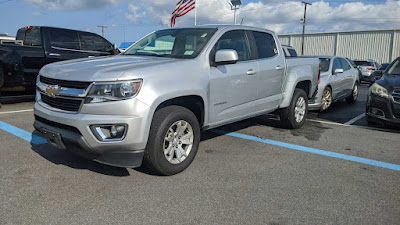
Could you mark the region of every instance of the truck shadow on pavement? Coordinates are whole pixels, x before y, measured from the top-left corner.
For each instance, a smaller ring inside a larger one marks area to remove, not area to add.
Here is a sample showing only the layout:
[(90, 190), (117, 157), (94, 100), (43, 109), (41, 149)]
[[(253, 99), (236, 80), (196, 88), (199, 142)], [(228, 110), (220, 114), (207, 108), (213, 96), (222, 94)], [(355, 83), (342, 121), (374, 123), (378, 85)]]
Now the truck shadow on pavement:
[[(49, 144), (45, 144), (39, 145), (31, 144), (31, 149), (38, 154), (47, 160), (57, 165), (64, 165), (74, 169), (88, 170), (97, 173), (109, 176), (114, 176), (118, 177), (129, 176), (129, 172), (126, 168), (122, 168), (114, 167), (98, 163), (94, 161), (88, 160), (77, 156), (70, 152), (66, 150), (61, 150), (54, 147)], [(40, 133), (35, 131), (34, 134), (40, 136)]]
[[(67, 150), (61, 150), (54, 147), (49, 144), (45, 144), (39, 145), (31, 144), (31, 149), (38, 154), (47, 160), (57, 165), (64, 165), (74, 169), (87, 170), (97, 173), (109, 176), (123, 177), (124, 176), (130, 176), (129, 169), (114, 167), (98, 163), (94, 161), (88, 160), (75, 155)], [(278, 131), (282, 133), (287, 133), (293, 136), (303, 136), (310, 140), (317, 140), (322, 136), (323, 131), (330, 128), (323, 127), (323, 125), (319, 123), (313, 123), (307, 122), (304, 127), (296, 130), (289, 130), (282, 127), (280, 121), (273, 115), (263, 115), (257, 117), (238, 122), (220, 127), (217, 129), (229, 132), (236, 132), (248, 128), (256, 126), (257, 127), (262, 127), (271, 128), (275, 131)], [(209, 131), (202, 132), (201, 142), (209, 140), (224, 135), (222, 134), (216, 133), (211, 130)], [(159, 175), (155, 173), (143, 166), (135, 169), (135, 171), (149, 175), (157, 176)], [(42, 136), (39, 132), (35, 131), (33, 135)], [(250, 134), (262, 138), (267, 138), (254, 134)], [(277, 135), (281, 135), (278, 132)]]

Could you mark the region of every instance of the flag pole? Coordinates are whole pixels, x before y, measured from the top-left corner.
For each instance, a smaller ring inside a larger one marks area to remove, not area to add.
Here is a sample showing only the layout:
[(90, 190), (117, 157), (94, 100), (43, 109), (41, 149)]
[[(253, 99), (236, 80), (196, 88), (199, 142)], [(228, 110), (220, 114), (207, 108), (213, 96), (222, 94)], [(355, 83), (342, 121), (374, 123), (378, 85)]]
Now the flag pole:
[(197, 0), (195, 0), (195, 25), (197, 25)]

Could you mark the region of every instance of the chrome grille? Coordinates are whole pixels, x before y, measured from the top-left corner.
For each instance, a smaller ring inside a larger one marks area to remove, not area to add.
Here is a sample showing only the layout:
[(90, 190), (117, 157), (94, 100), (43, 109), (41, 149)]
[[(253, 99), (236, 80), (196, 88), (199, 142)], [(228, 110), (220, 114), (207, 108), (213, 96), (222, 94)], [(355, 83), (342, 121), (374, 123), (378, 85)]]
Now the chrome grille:
[(392, 93), (392, 95), (393, 101), (400, 104), (400, 89), (395, 89)]
[(54, 97), (46, 96), (48, 95), (42, 93), (41, 96), (42, 101), (48, 105), (54, 108), (66, 111), (75, 112), (79, 111), (81, 105), (83, 101), (83, 99), (75, 98)]
[(41, 76), (40, 77), (40, 82), (47, 84), (54, 85), (59, 85), (59, 86), (68, 88), (85, 89), (89, 87), (89, 86), (92, 82), (71, 81), (54, 79)]
[(40, 93), (40, 97), (39, 102), (42, 102), (55, 109), (75, 113), (79, 111), (81, 106), (82, 105), (86, 95), (86, 91), (91, 87), (92, 82), (83, 82), (77, 81), (59, 80), (45, 77), (41, 76), (37, 85), (37, 89)]

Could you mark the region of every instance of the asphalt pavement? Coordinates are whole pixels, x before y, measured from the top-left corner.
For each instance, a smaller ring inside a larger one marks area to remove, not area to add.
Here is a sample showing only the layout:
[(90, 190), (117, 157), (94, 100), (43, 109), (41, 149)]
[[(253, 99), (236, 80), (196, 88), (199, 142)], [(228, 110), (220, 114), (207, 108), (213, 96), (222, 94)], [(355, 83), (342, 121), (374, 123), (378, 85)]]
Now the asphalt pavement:
[[(236, 123), (203, 133), (198, 153), (192, 165), (183, 173), (169, 177), (156, 176), (143, 169), (127, 169), (111, 167), (77, 157), (66, 151), (59, 150), (47, 144), (32, 144), (28, 139), (39, 134), (34, 132), (32, 102), (4, 104), (0, 111), (0, 224), (272, 224), (400, 224), (400, 130), (368, 127), (363, 116), (368, 85), (360, 87), (360, 97), (357, 103), (336, 102), (326, 113), (311, 112), (305, 126), (297, 130), (283, 130), (275, 118), (266, 115)], [(15, 127), (13, 131), (7, 130), (10, 126)]]

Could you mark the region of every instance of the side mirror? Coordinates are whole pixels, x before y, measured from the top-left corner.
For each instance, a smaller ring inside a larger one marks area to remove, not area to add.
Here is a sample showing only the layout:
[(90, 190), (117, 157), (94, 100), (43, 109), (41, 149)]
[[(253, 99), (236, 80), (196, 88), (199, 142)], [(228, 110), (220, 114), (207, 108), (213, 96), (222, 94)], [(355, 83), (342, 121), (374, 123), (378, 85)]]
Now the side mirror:
[(227, 49), (225, 50), (218, 50), (215, 55), (215, 65), (219, 65), (234, 64), (238, 62), (238, 55), (236, 51), (237, 50)]
[(335, 74), (343, 73), (345, 71), (342, 69), (337, 69), (334, 71), (334, 75)]

